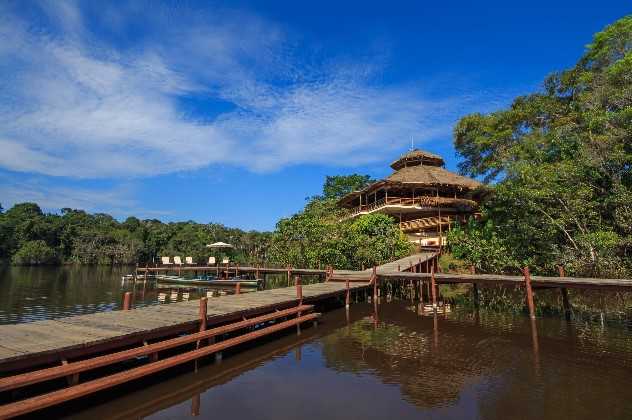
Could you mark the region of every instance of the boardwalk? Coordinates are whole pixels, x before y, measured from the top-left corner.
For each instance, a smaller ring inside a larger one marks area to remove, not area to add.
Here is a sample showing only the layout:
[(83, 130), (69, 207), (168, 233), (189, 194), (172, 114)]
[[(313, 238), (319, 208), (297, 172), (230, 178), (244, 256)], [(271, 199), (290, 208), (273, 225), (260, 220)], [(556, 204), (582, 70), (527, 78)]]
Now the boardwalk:
[[(199, 301), (192, 301), (150, 306), (126, 311), (111, 311), (58, 319), (11, 325), (0, 325), (0, 372), (25, 365), (29, 366), (44, 363), (58, 362), (63, 358), (70, 358), (124, 346), (177, 333), (195, 330), (199, 322)], [(277, 309), (296, 305), (296, 287), (283, 288), (236, 295), (230, 295), (209, 299), (207, 316), (209, 325), (231, 321)], [(345, 293), (347, 286), (343, 283), (330, 282), (307, 285), (303, 286), (304, 302), (313, 302)], [(354, 283), (349, 287), (355, 290), (367, 286), (367, 283)]]

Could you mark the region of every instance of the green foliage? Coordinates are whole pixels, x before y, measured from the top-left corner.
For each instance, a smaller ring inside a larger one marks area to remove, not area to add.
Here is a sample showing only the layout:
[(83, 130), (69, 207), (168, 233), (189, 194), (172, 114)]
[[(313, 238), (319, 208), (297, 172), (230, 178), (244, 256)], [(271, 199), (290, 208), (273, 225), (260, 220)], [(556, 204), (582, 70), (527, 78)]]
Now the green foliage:
[(454, 128), (455, 148), (464, 159), (460, 166), (461, 172), (496, 182), (483, 204), (483, 220), (493, 220), (493, 224), (483, 223), (466, 227), (451, 234), (450, 245), (458, 254), (471, 261), (478, 257), (483, 258), (482, 249), (493, 252), (490, 241), (499, 241), (497, 246), (507, 250), (510, 261), (486, 261), (487, 268), (497, 270), (505, 263), (527, 265), (540, 272), (553, 272), (556, 265), (564, 265), (570, 274), (618, 277), (632, 273), (632, 17), (628, 15), (594, 36), (593, 42), (574, 68), (551, 75), (544, 81), (544, 91), (515, 99), (509, 108), (486, 115), (474, 114), (462, 118)]
[(478, 272), (494, 272), (499, 273), (515, 271), (519, 268), (520, 264), (512, 258), (512, 253), (503, 239), (499, 237), (492, 223), (488, 222), (482, 225), (472, 220), (466, 228), (457, 226), (449, 231), (447, 240), (448, 242), (448, 249), (454, 257), (465, 262), (468, 267), (474, 266)]
[(12, 260), (15, 265), (34, 265), (53, 264), (57, 262), (57, 258), (55, 254), (55, 251), (42, 240), (35, 240), (24, 242), (13, 256)]
[(20, 265), (63, 263), (90, 264), (143, 264), (158, 260), (160, 256), (191, 256), (199, 263), (205, 263), (210, 255), (223, 256), (206, 248), (207, 243), (221, 241), (233, 244), (235, 249), (228, 251), (232, 260), (240, 262), (262, 262), (266, 254), (270, 233), (250, 232), (228, 228), (218, 224), (201, 224), (190, 222), (164, 224), (157, 220), (140, 220), (131, 216), (121, 223), (107, 214), (89, 214), (84, 211), (63, 208), (60, 215), (43, 213), (38, 205), (31, 203), (20, 203), (0, 215), (0, 258)]
[(329, 199), (339, 199), (348, 193), (362, 189), (372, 182), (370, 176), (366, 175), (353, 174), (346, 176), (327, 176), (323, 188), (323, 196), (320, 198)]
[[(337, 198), (343, 193), (341, 189), (335, 188), (336, 194), (331, 191), (333, 179), (345, 179), (344, 184), (348, 177), (327, 177), (323, 190), (323, 195), (310, 199), (304, 210), (289, 218), (281, 219), (271, 239), (270, 252), (271, 261), (278, 264), (299, 267), (314, 267), (330, 265), (340, 269), (357, 269), (383, 263), (408, 254), (411, 250), (411, 246), (390, 217), (380, 214), (365, 215), (355, 219), (341, 221), (343, 213), (336, 203)], [(355, 179), (367, 182), (369, 178), (354, 175)]]

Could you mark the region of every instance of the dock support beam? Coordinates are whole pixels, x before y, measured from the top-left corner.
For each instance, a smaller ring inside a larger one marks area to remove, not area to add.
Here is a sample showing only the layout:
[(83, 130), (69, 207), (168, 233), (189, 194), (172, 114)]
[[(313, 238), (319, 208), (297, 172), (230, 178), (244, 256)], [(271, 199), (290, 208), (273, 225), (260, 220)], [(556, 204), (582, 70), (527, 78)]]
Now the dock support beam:
[[(206, 330), (207, 326), (207, 306), (208, 298), (206, 297), (201, 297), (199, 303), (199, 316), (200, 322), (199, 331), (201, 332)], [(196, 341), (196, 348), (200, 348), (200, 341)]]
[(430, 284), (432, 303), (433, 311), (436, 312), (438, 307), (437, 300), (436, 280), (435, 277), (434, 267), (435, 266), (431, 267), (431, 280)]
[[(299, 305), (302, 305), (303, 299), (302, 286), (302, 282), (300, 276), (296, 275), (295, 278), (296, 293), (298, 301), (299, 301)], [(300, 312), (299, 315), (300, 317)]]
[(531, 284), (531, 280), (529, 268), (525, 267), (523, 270), (523, 272), (525, 283), (526, 293), (526, 297), (529, 313), (531, 319), (535, 319), (535, 309), (534, 304), (533, 293)]
[[(572, 317), (572, 307), (569, 300), (567, 288), (562, 287), (560, 290), (562, 297), (563, 307), (566, 321), (570, 321)], [(565, 270), (563, 266), (558, 267), (560, 277), (565, 277)]]

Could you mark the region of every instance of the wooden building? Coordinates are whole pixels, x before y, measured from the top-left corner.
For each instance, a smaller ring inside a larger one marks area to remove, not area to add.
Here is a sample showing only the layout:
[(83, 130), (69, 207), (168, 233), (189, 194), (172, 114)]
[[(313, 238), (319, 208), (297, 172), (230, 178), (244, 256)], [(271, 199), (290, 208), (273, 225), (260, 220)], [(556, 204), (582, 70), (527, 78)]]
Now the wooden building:
[(393, 216), (399, 224), (400, 228), (408, 237), (410, 241), (420, 246), (437, 246), (445, 244), (445, 233), (455, 221), (465, 222), (469, 217), (478, 215), (478, 189), (481, 185), (478, 181), (457, 174), (444, 169), (444, 161), (442, 157), (431, 153), (415, 149), (405, 154), (390, 165), (394, 172), (386, 178), (371, 184), (362, 190), (353, 192), (343, 197), (338, 204), (350, 210), (348, 218), (378, 212)]

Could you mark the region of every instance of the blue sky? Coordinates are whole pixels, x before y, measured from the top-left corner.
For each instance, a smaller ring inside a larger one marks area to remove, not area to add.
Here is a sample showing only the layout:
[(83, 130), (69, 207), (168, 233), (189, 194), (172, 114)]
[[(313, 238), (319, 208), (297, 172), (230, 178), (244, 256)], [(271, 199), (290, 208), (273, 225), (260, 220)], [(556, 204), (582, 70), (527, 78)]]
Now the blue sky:
[(472, 112), (489, 112), (509, 104), (514, 96), (535, 91), (549, 72), (573, 66), (594, 33), (632, 10), (628, 1), (580, 2), (576, 1), (518, 2), (374, 2), (245, 2), (67, 2), (61, 1), (5, 1), (0, 4), (0, 202), (5, 208), (16, 202), (35, 201), (50, 212), (67, 206), (124, 218), (130, 215), (172, 221), (217, 222), (246, 229), (272, 229), (277, 220), (302, 209), (306, 197), (319, 193), (325, 175), (366, 173), (379, 178), (389, 173), (388, 163), (410, 147), (411, 136), (416, 146), (445, 156), (449, 170), (457, 168), (450, 130), (459, 117)]

